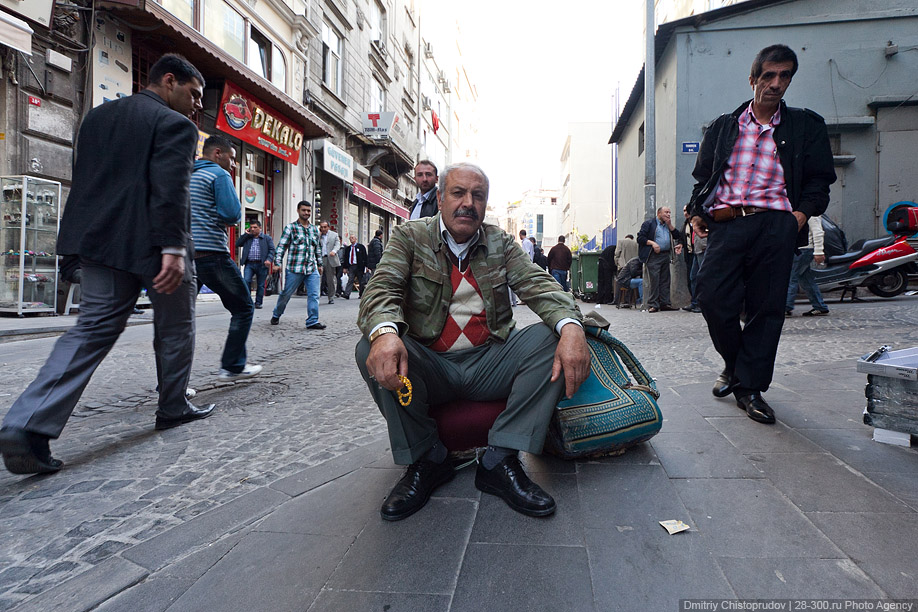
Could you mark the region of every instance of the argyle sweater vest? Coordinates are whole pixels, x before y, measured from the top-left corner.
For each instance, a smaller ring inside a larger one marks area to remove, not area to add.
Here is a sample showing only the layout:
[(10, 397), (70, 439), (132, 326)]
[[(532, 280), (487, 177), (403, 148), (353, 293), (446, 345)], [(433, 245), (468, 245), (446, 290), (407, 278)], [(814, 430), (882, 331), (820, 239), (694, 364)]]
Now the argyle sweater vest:
[(487, 341), (490, 335), (488, 327), (484, 301), (479, 287), (469, 266), (465, 272), (461, 272), (457, 266), (453, 264), (451, 272), (451, 281), (453, 293), (449, 308), (449, 313), (440, 336), (429, 346), (433, 350), (439, 352), (457, 351), (482, 345)]

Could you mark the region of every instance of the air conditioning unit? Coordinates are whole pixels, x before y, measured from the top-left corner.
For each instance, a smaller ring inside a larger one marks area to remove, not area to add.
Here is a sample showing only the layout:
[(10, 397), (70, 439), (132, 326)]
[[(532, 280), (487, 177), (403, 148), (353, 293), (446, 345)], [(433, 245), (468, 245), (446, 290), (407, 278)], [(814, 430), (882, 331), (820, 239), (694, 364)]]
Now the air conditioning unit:
[(446, 73), (445, 70), (440, 69), (438, 73), (438, 78), (437, 76), (438, 81), (442, 83), (446, 81), (447, 81)]
[(428, 42), (426, 42), (424, 46), (424, 53), (426, 58), (433, 58), (433, 54), (432, 43)]
[(448, 80), (444, 80), (441, 84), (442, 90), (445, 93), (450, 93), (451, 91), (451, 85), (449, 81)]
[(372, 40), (371, 43), (374, 49), (381, 55), (386, 56), (387, 52), (385, 42), (381, 40)]
[(429, 110), (432, 108), (432, 104), (431, 100), (428, 96), (424, 95), (422, 97), (422, 105), (424, 110)]

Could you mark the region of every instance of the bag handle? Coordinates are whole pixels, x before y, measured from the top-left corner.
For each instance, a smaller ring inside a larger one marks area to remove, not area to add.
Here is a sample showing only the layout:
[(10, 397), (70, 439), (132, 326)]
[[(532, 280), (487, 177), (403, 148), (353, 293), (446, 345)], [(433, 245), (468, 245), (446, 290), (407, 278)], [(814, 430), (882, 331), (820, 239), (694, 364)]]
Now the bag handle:
[(644, 368), (626, 345), (606, 331), (596, 327), (589, 326), (585, 326), (585, 331), (606, 344), (611, 347), (624, 363), (637, 382), (637, 384), (628, 384), (625, 388), (645, 391), (651, 394), (654, 399), (659, 399), (660, 393), (656, 387), (655, 381)]

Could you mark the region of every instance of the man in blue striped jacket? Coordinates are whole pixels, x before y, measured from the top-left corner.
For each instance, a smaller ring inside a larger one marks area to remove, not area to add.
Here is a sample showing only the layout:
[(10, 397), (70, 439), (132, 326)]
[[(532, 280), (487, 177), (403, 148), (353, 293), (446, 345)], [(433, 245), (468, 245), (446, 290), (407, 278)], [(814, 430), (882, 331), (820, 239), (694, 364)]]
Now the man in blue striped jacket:
[(241, 205), (229, 171), (235, 170), (236, 150), (227, 139), (217, 135), (209, 137), (204, 143), (202, 157), (195, 162), (190, 184), (191, 202), (191, 230), (195, 248), (195, 266), (197, 274), (198, 290), (205, 285), (221, 298), (222, 303), (232, 315), (222, 358), (219, 380), (232, 381), (257, 375), (263, 366), (247, 364), (246, 343), (253, 319), (254, 307), (249, 290), (238, 268), (231, 258), (228, 246), (227, 226), (238, 224), (241, 219)]

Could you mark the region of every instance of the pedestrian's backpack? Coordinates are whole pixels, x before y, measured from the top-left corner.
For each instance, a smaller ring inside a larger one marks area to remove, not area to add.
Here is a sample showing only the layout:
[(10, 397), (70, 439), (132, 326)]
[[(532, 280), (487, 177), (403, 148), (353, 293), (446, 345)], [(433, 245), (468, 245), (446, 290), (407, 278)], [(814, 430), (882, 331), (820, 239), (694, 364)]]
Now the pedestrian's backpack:
[(650, 439), (659, 432), (662, 426), (662, 414), (656, 402), (660, 395), (654, 381), (627, 347), (604, 329), (591, 325), (589, 320), (584, 326), (591, 355), (591, 372), (572, 398), (563, 398), (553, 415), (546, 441), (546, 451), (565, 459), (571, 459), (620, 454), (630, 447)]

